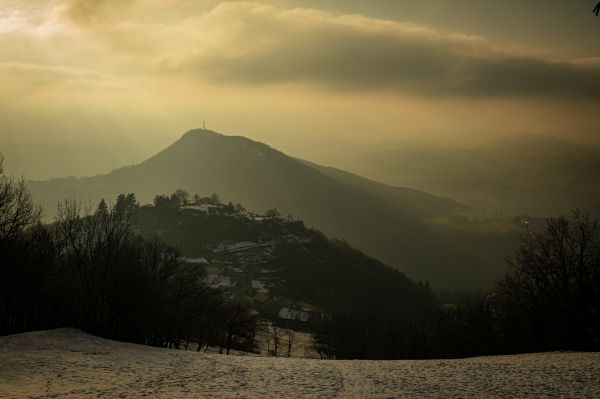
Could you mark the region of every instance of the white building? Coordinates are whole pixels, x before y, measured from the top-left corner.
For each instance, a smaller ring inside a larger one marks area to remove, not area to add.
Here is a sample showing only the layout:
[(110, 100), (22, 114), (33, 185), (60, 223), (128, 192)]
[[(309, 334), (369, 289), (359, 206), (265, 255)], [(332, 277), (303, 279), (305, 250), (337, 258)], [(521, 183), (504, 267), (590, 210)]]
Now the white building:
[(285, 306), (279, 310), (278, 317), (283, 319), (290, 320), (295, 320), (304, 322), (308, 321), (309, 317), (309, 313), (303, 310), (296, 309)]

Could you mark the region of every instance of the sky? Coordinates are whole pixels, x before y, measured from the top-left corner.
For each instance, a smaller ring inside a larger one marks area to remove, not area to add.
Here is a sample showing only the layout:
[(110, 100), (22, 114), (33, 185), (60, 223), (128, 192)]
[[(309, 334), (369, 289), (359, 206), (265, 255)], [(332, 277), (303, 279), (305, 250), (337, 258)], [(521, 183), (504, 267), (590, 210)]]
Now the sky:
[(286, 138), (321, 138), (368, 142), (418, 137), (469, 142), (507, 134), (550, 134), (585, 143), (600, 143), (600, 20), (591, 13), (596, 1), (576, 0), (413, 0), (283, 0), (277, 1), (147, 0), (0, 0), (0, 142), (40, 143), (129, 141), (147, 149), (163, 146), (206, 121), (207, 128), (229, 134), (237, 134), (268, 141), (285, 142)]

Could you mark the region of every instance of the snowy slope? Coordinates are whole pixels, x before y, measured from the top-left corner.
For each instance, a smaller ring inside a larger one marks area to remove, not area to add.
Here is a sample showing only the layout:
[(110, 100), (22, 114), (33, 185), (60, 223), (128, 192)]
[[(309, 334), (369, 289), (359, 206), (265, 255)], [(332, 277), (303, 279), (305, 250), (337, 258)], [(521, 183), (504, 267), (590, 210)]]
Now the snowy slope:
[(335, 398), (373, 397), (390, 398), (439, 397), (539, 397), (552, 396), (575, 397), (600, 397), (600, 353), (551, 353), (475, 358), (460, 360), (403, 361), (333, 361), (217, 355), (153, 348), (101, 339), (73, 329), (61, 329), (0, 337), (0, 397), (5, 398), (117, 398), (121, 397), (184, 398)]

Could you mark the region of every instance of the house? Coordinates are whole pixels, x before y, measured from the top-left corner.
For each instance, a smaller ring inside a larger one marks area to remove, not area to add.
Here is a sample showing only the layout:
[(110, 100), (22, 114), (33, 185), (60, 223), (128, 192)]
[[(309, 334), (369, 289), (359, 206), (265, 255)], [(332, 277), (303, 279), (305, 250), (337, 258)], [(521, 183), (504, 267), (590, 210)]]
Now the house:
[(229, 276), (225, 276), (216, 274), (208, 274), (205, 279), (207, 283), (211, 288), (226, 287), (232, 287), (236, 284), (234, 284)]
[(278, 317), (284, 319), (289, 320), (293, 320), (297, 321), (306, 322), (309, 320), (309, 313), (304, 310), (285, 306), (280, 309), (278, 313)]

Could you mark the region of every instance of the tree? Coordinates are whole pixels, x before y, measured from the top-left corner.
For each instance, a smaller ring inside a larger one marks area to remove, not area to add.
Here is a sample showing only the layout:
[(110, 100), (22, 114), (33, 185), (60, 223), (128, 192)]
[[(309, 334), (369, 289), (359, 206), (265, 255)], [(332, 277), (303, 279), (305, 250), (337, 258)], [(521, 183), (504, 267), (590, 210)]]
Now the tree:
[(287, 357), (291, 357), (294, 341), (295, 336), (295, 332), (292, 328), (288, 328), (287, 333)]
[(105, 335), (110, 333), (114, 321), (110, 309), (114, 306), (116, 287), (116, 278), (125, 270), (120, 268), (128, 258), (128, 245), (134, 223), (134, 214), (129, 209), (127, 197), (121, 193), (115, 206), (108, 214), (93, 213), (75, 200), (67, 200), (60, 204), (54, 226), (55, 237), (65, 269), (75, 283), (73, 289), (76, 296), (82, 318), (81, 322), (84, 327)]
[(231, 348), (235, 345), (247, 349), (253, 350), (256, 326), (256, 318), (250, 314), (248, 307), (239, 302), (230, 302), (225, 305), (224, 322), (225, 320), (225, 342), (226, 354), (229, 355)]
[(294, 329), (297, 325), (301, 318), (303, 310), (302, 303), (301, 301), (296, 301), (289, 306), (290, 311), (294, 319), (288, 320), (287, 337), (287, 357), (291, 357), (292, 352), (294, 343), (295, 335), (295, 331)]
[(117, 212), (125, 214), (134, 214), (139, 207), (135, 194), (131, 193), (126, 195), (124, 194), (119, 194), (116, 203), (113, 209)]
[(102, 198), (98, 205), (97, 209), (96, 210), (96, 214), (102, 217), (107, 217), (108, 215), (108, 207), (104, 198)]
[(213, 193), (210, 197), (210, 204), (214, 205), (218, 205), (222, 202), (221, 201), (219, 194), (215, 193)]
[(273, 209), (269, 209), (265, 212), (265, 216), (270, 219), (277, 219), (281, 217), (281, 215), (279, 211), (275, 208), (271, 208)]
[(172, 197), (174, 197), (177, 201), (179, 205), (180, 206), (184, 206), (189, 202), (190, 194), (186, 191), (182, 189), (178, 189), (173, 193)]
[(27, 189), (23, 179), (18, 180), (5, 176), (3, 167), (4, 159), (0, 154), (0, 242), (4, 242), (14, 236), (18, 234), (28, 227), (34, 225), (40, 221), (42, 213), (41, 208), (35, 206)]
[(527, 350), (549, 350), (564, 349), (587, 350), (600, 348), (600, 222), (576, 210), (571, 217), (561, 217), (549, 219), (543, 233), (529, 229), (523, 238), (519, 248), (509, 260), (509, 271), (498, 287), (500, 298), (500, 308), (504, 321), (505, 330), (509, 336), (509, 340), (516, 339), (528, 346)]
[(172, 196), (170, 197), (166, 195), (156, 195), (154, 198), (153, 202), (155, 207), (160, 209), (164, 209), (175, 210), (179, 209), (179, 201), (176, 197)]
[(278, 355), (280, 343), (281, 339), (282, 339), (283, 329), (279, 326), (273, 322), (271, 322), (268, 326), (270, 333), (271, 339), (272, 337), (273, 348), (271, 351), (271, 355), (277, 357)]

